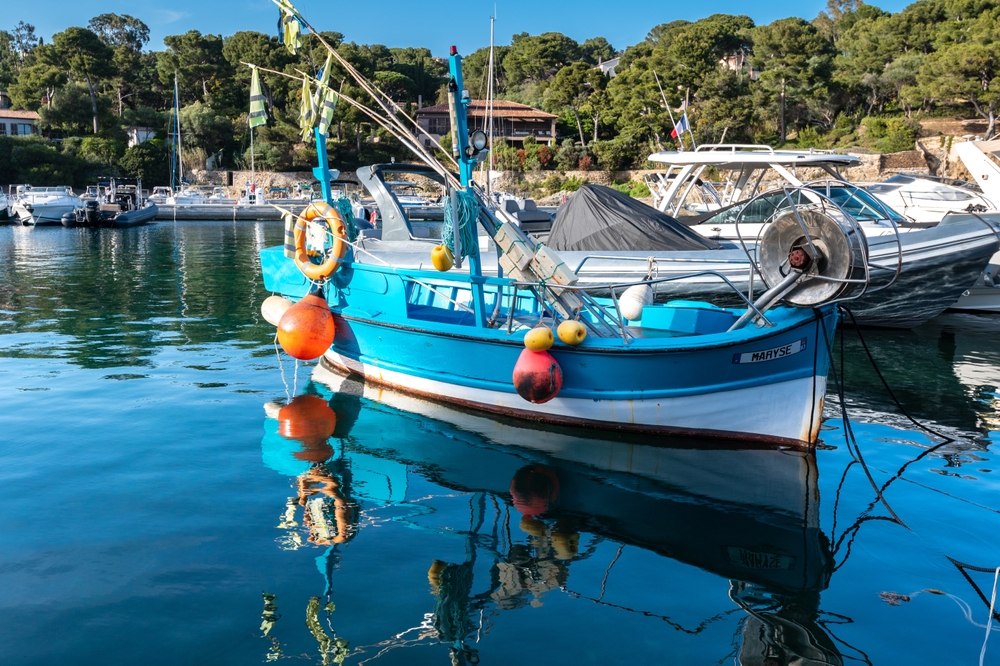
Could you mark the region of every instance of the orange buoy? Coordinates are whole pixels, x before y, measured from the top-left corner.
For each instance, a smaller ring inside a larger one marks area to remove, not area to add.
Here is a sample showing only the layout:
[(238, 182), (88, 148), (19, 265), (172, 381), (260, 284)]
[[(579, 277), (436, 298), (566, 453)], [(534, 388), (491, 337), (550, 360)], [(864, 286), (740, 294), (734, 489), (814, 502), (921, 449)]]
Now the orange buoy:
[(333, 345), (335, 330), (334, 321), (328, 304), (321, 289), (316, 289), (291, 307), (282, 315), (278, 325), (278, 340), (282, 348), (292, 357), (301, 360), (311, 360), (321, 356)]
[(535, 464), (523, 467), (515, 473), (509, 490), (515, 508), (525, 516), (538, 516), (547, 513), (553, 506), (558, 496), (560, 489), (559, 478), (551, 467), (541, 464)]
[(521, 353), (513, 371), (513, 384), (518, 394), (524, 399), (537, 404), (545, 403), (555, 397), (561, 389), (563, 379), (561, 369), (556, 360), (546, 351), (533, 351), (525, 348)]

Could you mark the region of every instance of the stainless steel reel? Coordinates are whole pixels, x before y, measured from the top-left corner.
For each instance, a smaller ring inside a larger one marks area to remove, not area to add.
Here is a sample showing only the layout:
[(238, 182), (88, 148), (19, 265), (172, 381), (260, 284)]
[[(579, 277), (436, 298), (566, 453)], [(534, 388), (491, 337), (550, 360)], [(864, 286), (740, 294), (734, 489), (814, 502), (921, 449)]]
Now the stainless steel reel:
[(758, 249), (758, 270), (767, 287), (772, 288), (788, 280), (794, 271), (802, 275), (793, 288), (783, 294), (782, 300), (790, 304), (801, 306), (815, 306), (832, 301), (849, 298), (865, 290), (868, 280), (867, 258), (868, 252), (867, 243), (857, 224), (838, 209), (815, 204), (793, 206), (778, 213), (762, 232)]

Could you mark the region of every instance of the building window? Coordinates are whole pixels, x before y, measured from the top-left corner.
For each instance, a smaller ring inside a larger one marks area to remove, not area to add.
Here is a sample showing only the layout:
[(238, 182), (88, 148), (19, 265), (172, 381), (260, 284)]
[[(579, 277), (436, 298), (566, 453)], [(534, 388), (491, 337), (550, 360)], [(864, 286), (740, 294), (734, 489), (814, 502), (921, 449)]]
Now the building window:
[(2, 136), (6, 135), (6, 123), (0, 122), (0, 136)]
[(26, 136), (32, 134), (33, 126), (27, 123), (11, 123), (11, 130), (10, 134), (13, 136), (21, 135)]
[(448, 118), (437, 118), (433, 117), (428, 119), (429, 120), (428, 131), (432, 134), (442, 135), (446, 134), (450, 131), (449, 120)]

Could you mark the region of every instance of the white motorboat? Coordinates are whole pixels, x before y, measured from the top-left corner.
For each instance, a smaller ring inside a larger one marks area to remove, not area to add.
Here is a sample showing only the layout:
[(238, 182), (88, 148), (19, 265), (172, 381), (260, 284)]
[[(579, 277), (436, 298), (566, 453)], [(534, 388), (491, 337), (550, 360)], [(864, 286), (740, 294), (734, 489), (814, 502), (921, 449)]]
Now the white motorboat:
[(10, 207), (10, 201), (6, 193), (0, 191), (0, 224), (7, 224), (12, 218)]
[[(867, 186), (868, 190), (888, 205), (902, 212), (917, 224), (932, 225), (948, 214), (959, 211), (996, 219), (1000, 205), (1000, 168), (986, 156), (981, 148), (988, 145), (981, 142), (966, 142), (955, 145), (954, 149), (976, 182), (920, 175), (900, 174), (882, 183)], [(996, 253), (979, 279), (950, 309), (1000, 312), (1000, 253)]]
[[(899, 233), (903, 244), (903, 269), (932, 261), (943, 267), (964, 243), (976, 236), (977, 221), (983, 231), (1000, 226), (1000, 212), (990, 199), (970, 186), (964, 188), (953, 182), (899, 175), (882, 184), (868, 186), (866, 192), (844, 180), (839, 169), (861, 164), (857, 157), (820, 151), (778, 151), (766, 146), (708, 145), (689, 152), (665, 152), (652, 155), (649, 160), (667, 165), (664, 172), (649, 180), (657, 208), (687, 223), (696, 232), (713, 239), (739, 240), (733, 223), (737, 213), (712, 215), (708, 213), (735, 206), (773, 185), (797, 187), (808, 184), (823, 190), (858, 221), (872, 248), (875, 264), (887, 260), (892, 252), (887, 245), (880, 262), (877, 238)], [(948, 307), (958, 309), (1000, 310), (1000, 292), (993, 285), (1000, 268), (1000, 255), (994, 254), (975, 283), (958, 292), (959, 298)], [(971, 170), (996, 169), (996, 180), (1000, 182), (1000, 170), (994, 165), (971, 164), (966, 152), (959, 152)], [(746, 217), (740, 231), (744, 238), (754, 239), (761, 228), (746, 224)], [(709, 168), (726, 178), (718, 186), (708, 181)], [(767, 215), (755, 214), (763, 224), (774, 208)], [(899, 215), (897, 206), (902, 206), (907, 216)], [(969, 146), (987, 162), (980, 150)], [(812, 180), (825, 174), (827, 181)], [(925, 233), (936, 228), (937, 234)]]
[(72, 212), (83, 204), (80, 199), (69, 186), (45, 187), (17, 186), (17, 199), (12, 206), (12, 210), (21, 224), (27, 226), (61, 226), (63, 214)]
[(163, 186), (157, 186), (159, 187), (154, 187), (152, 192), (147, 199), (149, 201), (158, 205), (162, 205), (166, 204), (167, 199), (172, 197), (173, 195), (171, 188)]
[(212, 204), (231, 206), (237, 204), (237, 200), (226, 193), (225, 188), (221, 187), (214, 187), (212, 192), (208, 197), (208, 202)]
[(195, 188), (188, 187), (166, 198), (165, 204), (170, 206), (183, 205), (208, 205), (213, 203), (205, 193)]

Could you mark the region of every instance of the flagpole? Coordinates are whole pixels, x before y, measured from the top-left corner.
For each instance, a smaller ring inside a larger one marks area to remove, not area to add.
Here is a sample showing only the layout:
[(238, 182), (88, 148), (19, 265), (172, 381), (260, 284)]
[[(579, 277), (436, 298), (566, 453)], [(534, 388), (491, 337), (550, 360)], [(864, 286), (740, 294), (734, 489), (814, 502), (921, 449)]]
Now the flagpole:
[(255, 183), (254, 137), (254, 126), (250, 124), (251, 171), (251, 188), (252, 192), (248, 192), (248, 201), (250, 201), (250, 194), (253, 193), (253, 204), (257, 204), (257, 199)]
[[(674, 130), (676, 130), (676, 123), (672, 114), (671, 108), (665, 97), (663, 90), (655, 70), (653, 70), (654, 77), (655, 79), (664, 104), (667, 110)], [(683, 151), (683, 142), (682, 138), (680, 142), (681, 146), (680, 150)]]

